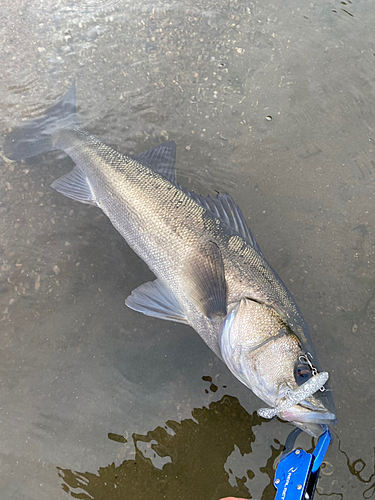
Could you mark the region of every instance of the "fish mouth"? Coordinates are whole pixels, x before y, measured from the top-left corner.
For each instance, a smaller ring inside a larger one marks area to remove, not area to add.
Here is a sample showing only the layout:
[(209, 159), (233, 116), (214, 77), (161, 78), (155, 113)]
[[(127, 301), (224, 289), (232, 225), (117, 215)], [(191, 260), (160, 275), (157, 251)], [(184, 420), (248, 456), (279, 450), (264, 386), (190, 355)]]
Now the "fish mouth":
[(330, 401), (324, 395), (326, 389), (322, 392), (318, 393), (317, 397), (313, 395), (325, 384), (329, 377), (328, 372), (322, 372), (317, 374), (296, 389), (287, 391), (284, 395), (284, 389), (281, 397), (278, 402), (277, 406), (273, 408), (263, 408), (258, 410), (258, 415), (268, 419), (277, 416), (281, 419), (290, 422), (299, 427), (310, 435), (318, 437), (323, 431), (326, 425), (334, 425), (337, 421), (333, 406), (333, 411), (329, 411), (325, 404), (325, 400)]
[(325, 408), (314, 406), (307, 401), (303, 401), (296, 405), (286, 409), (279, 412), (278, 415), (281, 419), (295, 423), (297, 426), (297, 423), (311, 424), (328, 425), (333, 425), (337, 423), (337, 419), (336, 414), (329, 411)]
[(335, 414), (325, 409), (319, 408), (312, 409), (310, 403), (305, 404), (304, 401), (294, 406), (279, 412), (278, 415), (282, 420), (285, 420), (300, 428), (305, 432), (314, 437), (319, 437), (324, 431), (327, 425), (335, 425), (337, 422), (337, 418)]

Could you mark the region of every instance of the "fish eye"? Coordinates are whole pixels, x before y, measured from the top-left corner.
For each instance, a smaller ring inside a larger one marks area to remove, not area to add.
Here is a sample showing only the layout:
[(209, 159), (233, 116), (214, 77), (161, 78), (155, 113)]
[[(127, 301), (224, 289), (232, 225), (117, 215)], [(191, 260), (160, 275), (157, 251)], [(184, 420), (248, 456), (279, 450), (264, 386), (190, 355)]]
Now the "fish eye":
[(304, 364), (300, 363), (302, 364), (298, 364), (295, 368), (295, 372), (294, 373), (295, 379), (299, 387), (301, 385), (312, 377), (312, 373), (308, 365)]

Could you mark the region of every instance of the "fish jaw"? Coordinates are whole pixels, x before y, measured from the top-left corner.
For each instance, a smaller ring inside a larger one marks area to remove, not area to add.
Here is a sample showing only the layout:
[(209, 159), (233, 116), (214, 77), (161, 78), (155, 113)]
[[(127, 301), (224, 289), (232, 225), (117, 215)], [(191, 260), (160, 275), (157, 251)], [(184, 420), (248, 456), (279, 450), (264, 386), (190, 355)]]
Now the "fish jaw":
[[(328, 400), (325, 388), (316, 387), (312, 392), (303, 394), (301, 384), (297, 384), (295, 368), (299, 363), (304, 351), (298, 338), (283, 321), (274, 310), (268, 306), (248, 299), (243, 299), (231, 309), (222, 326), (220, 341), (221, 353), (225, 362), (234, 375), (260, 398), (274, 409), (266, 419), (276, 415), (283, 420), (289, 421), (311, 435), (317, 436), (321, 434), (323, 425), (336, 423), (336, 415), (325, 401)], [(287, 394), (302, 394), (300, 399), (296, 398), (288, 405), (281, 404)]]
[(322, 409), (318, 409), (314, 410), (309, 408), (304, 407), (303, 404), (298, 404), (290, 408), (284, 410), (278, 413), (279, 418), (289, 422), (300, 428), (305, 432), (314, 437), (319, 437), (325, 429), (326, 425), (335, 425), (337, 422), (336, 414)]
[[(308, 424), (331, 425), (337, 424), (337, 419), (336, 414), (328, 410), (317, 397), (313, 395), (293, 406), (280, 411), (278, 414), (282, 420), (295, 421)], [(318, 395), (319, 391), (317, 391)]]

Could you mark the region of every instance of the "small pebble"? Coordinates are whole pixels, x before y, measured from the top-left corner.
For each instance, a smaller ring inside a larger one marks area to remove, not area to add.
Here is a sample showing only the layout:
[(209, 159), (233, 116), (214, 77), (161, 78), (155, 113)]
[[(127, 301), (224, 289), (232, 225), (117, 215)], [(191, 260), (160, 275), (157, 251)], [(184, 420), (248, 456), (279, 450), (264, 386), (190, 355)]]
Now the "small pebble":
[(35, 290), (39, 290), (40, 288), (41, 280), (40, 275), (38, 275), (34, 286)]

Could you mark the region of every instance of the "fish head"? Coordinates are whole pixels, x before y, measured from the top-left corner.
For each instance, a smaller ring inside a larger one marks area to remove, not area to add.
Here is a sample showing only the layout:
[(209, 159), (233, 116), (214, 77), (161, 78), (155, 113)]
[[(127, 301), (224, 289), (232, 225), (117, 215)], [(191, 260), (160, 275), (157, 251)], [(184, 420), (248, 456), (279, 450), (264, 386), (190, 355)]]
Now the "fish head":
[[(261, 399), (273, 408), (278, 408), (277, 415), (284, 420), (289, 421), (312, 435), (320, 435), (323, 425), (336, 423), (332, 397), (328, 396), (326, 386), (315, 390), (315, 394), (304, 390), (304, 383), (308, 381), (314, 376), (316, 371), (298, 336), (294, 333), (280, 314), (270, 306), (247, 298), (243, 298), (233, 306), (222, 324), (220, 342), (221, 353), (225, 362), (234, 375)], [(291, 405), (285, 402), (293, 395), (295, 404)]]

